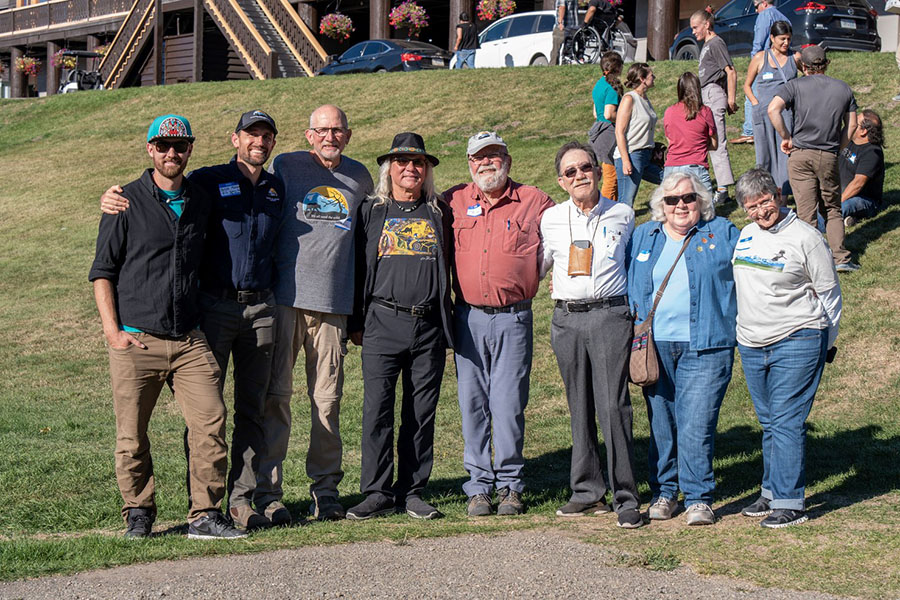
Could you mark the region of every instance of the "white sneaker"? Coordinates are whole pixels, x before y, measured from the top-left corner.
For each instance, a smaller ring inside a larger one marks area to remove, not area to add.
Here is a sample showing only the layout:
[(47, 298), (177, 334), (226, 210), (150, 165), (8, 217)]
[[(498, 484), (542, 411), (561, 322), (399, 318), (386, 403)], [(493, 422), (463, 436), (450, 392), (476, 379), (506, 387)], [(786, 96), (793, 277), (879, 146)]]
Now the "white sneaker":
[(702, 503), (698, 503), (689, 506), (686, 510), (686, 522), (688, 526), (711, 525), (715, 523), (715, 515), (711, 508), (706, 504)]
[(663, 497), (659, 497), (649, 508), (648, 515), (651, 520), (667, 520), (672, 518), (678, 508), (678, 504), (675, 500)]

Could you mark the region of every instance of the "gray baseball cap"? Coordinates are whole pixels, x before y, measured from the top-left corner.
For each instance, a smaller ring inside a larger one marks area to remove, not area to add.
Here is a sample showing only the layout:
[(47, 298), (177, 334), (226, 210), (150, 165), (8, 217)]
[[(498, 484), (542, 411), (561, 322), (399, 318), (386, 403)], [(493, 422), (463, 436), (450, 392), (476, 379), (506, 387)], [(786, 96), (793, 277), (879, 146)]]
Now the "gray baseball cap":
[(488, 146), (495, 145), (501, 146), (507, 148), (506, 144), (500, 136), (496, 132), (488, 131), (484, 131), (477, 133), (469, 138), (467, 148), (467, 154), (470, 156), (475, 154), (480, 150)]

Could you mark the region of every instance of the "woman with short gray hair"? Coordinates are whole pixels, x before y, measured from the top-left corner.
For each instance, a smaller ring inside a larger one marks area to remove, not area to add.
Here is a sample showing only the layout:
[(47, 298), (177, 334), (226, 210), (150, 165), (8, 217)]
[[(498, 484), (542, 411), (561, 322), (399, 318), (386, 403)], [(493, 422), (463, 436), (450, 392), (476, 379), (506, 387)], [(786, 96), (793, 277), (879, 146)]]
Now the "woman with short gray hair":
[(668, 281), (654, 314), (652, 322), (660, 369), (658, 382), (643, 389), (650, 423), (649, 484), (653, 495), (649, 512), (650, 519), (663, 520), (672, 518), (678, 510), (678, 491), (684, 493), (687, 525), (712, 525), (716, 520), (711, 507), (715, 485), (713, 469), (714, 439), (719, 410), (731, 375), (734, 355), (736, 306), (731, 260), (739, 231), (729, 220), (715, 215), (711, 193), (693, 173), (675, 172), (667, 176), (650, 197), (651, 221), (635, 229), (628, 251), (628, 296), (633, 305), (636, 322), (645, 322), (654, 305), (654, 299), (670, 270)]
[(737, 339), (746, 381), (762, 430), (763, 472), (760, 498), (742, 510), (744, 517), (767, 517), (759, 523), (766, 528), (781, 528), (805, 522), (805, 451), (806, 423), (822, 374), (827, 355), (837, 336), (842, 304), (841, 292), (830, 250), (824, 238), (815, 228), (800, 220), (794, 211), (784, 207), (779, 187), (767, 170), (756, 168), (744, 174), (736, 184), (736, 197), (752, 222), (742, 229), (733, 257), (734, 277), (737, 293)]

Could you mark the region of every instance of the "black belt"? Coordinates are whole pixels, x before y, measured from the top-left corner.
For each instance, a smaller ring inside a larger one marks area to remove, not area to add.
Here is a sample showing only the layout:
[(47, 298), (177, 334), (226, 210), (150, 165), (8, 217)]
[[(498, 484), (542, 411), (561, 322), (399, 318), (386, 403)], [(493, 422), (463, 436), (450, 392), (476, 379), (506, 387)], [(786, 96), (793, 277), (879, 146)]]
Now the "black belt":
[(379, 305), (393, 310), (410, 314), (417, 317), (424, 317), (436, 309), (434, 306), (430, 305), (406, 306), (396, 303), (378, 298), (373, 298), (372, 302)]
[(200, 288), (203, 292), (211, 295), (236, 301), (241, 304), (252, 305), (264, 302), (272, 293), (270, 289), (258, 290), (212, 289)]
[(471, 308), (476, 309), (489, 315), (504, 313), (511, 313), (530, 309), (533, 302), (529, 299), (516, 303), (505, 306), (498, 307), (470, 305), (467, 305)]
[(619, 306), (627, 305), (627, 297), (623, 295), (617, 296), (604, 298), (587, 302), (577, 301), (572, 301), (556, 300), (556, 307), (561, 308), (569, 312), (587, 312), (591, 310)]

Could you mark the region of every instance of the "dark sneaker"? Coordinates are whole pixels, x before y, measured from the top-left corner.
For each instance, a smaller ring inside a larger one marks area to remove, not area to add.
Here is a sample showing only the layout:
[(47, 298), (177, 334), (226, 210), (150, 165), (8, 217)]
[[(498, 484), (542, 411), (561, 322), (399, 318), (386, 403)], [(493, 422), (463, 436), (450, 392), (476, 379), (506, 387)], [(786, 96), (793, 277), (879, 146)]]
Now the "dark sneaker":
[(689, 506), (686, 511), (686, 524), (690, 526), (695, 526), (710, 525), (714, 524), (716, 519), (713, 511), (710, 506), (704, 503), (697, 503)]
[(273, 524), (269, 519), (255, 511), (248, 503), (236, 506), (229, 507), (229, 514), (235, 526), (246, 531), (255, 530), (268, 527)]
[(273, 501), (264, 507), (263, 515), (270, 521), (273, 526), (290, 526), (292, 523), (292, 517), (289, 510), (279, 501)]
[(853, 272), (860, 270), (860, 265), (852, 262), (845, 262), (847, 263), (836, 264), (835, 269), (838, 273), (842, 273)]
[(442, 517), (443, 515), (439, 510), (427, 503), (417, 496), (410, 496), (406, 498), (405, 511), (410, 517), (417, 519), (430, 520)]
[(469, 497), (467, 507), (467, 515), (470, 517), (477, 517), (488, 516), (492, 514), (493, 510), (492, 502), (488, 495), (482, 493)]
[(309, 507), (309, 513), (312, 518), (319, 521), (334, 520), (343, 520), (347, 514), (335, 495), (323, 494), (316, 492), (312, 492), (312, 502)]
[(188, 533), (188, 539), (238, 539), (247, 537), (247, 532), (234, 527), (228, 519), (219, 511), (209, 511), (207, 514), (195, 520), (189, 524)]
[(760, 523), (760, 526), (764, 528), (782, 528), (800, 524), (809, 520), (806, 514), (803, 510), (783, 509), (774, 509), (771, 514)]
[(133, 508), (128, 510), (127, 523), (127, 529), (124, 535), (126, 538), (133, 539), (145, 538), (151, 535), (154, 519), (151, 510), (142, 508)]
[(570, 501), (556, 511), (556, 516), (571, 517), (584, 516), (588, 515), (608, 513), (612, 511), (611, 507), (603, 500), (587, 504), (574, 501)]
[(618, 515), (617, 526), (621, 528), (630, 529), (635, 529), (641, 527), (644, 523), (641, 513), (636, 509), (623, 509)]
[(762, 496), (760, 496), (756, 501), (742, 509), (741, 514), (747, 517), (759, 517), (771, 514), (773, 511), (770, 506), (770, 500)]
[(714, 195), (713, 202), (715, 206), (723, 205), (729, 201), (729, 196), (727, 190), (717, 190)]
[(525, 509), (524, 504), (521, 499), (520, 493), (507, 487), (498, 490), (497, 495), (499, 499), (497, 510), (497, 515), (503, 516), (518, 515), (523, 513)]
[(676, 500), (660, 496), (656, 501), (652, 503), (648, 510), (648, 517), (652, 520), (670, 520), (678, 510), (678, 503)]
[(352, 520), (363, 520), (390, 515), (396, 512), (395, 504), (390, 498), (378, 493), (374, 493), (367, 496), (365, 500), (350, 509), (346, 513), (346, 518)]
[(855, 225), (857, 223), (857, 219), (853, 216), (848, 216), (844, 218), (844, 224), (845, 228), (851, 227)]

